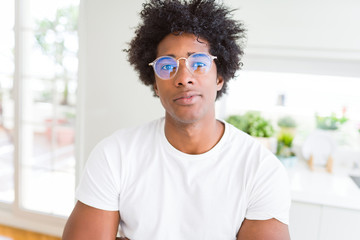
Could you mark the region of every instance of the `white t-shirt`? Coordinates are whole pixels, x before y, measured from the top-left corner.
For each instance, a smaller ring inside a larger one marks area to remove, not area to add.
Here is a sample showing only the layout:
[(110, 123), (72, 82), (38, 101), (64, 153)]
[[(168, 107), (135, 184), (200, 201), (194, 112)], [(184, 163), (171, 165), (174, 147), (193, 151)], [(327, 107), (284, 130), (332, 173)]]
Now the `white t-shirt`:
[(127, 238), (134, 240), (154, 239), (159, 240), (198, 240), (202, 239), (231, 240), (235, 239), (244, 218), (252, 220), (263, 220), (275, 218), (287, 225), (290, 205), (290, 194), (287, 174), (280, 162), (274, 155), (253, 138), (225, 122), (225, 131), (220, 141), (210, 150), (203, 154), (194, 155), (186, 154), (174, 148), (167, 140), (164, 133), (164, 119), (162, 118), (139, 127), (120, 130), (99, 143), (92, 152), (88, 160), (76, 194), (78, 200), (90, 206), (105, 210), (119, 210), (121, 217), (120, 227)]

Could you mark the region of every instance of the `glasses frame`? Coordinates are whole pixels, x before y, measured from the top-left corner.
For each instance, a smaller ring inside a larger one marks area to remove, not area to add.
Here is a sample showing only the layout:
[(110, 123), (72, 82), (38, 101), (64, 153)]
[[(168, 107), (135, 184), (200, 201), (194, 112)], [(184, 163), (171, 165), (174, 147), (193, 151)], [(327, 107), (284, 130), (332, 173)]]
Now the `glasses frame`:
[[(214, 59), (217, 59), (217, 56), (214, 56), (210, 54), (203, 52), (196, 52), (194, 53), (193, 53), (187, 57), (181, 57), (177, 59), (171, 56), (166, 56), (168, 55), (157, 57), (154, 61), (149, 63), (148, 65), (153, 67), (154, 72), (157, 77), (163, 80), (168, 80), (173, 78), (177, 73), (179, 68), (180, 63), (180, 60), (185, 60), (185, 64), (187, 69), (193, 74), (195, 73), (193, 72), (188, 64), (188, 58), (196, 54), (203, 54), (208, 56), (211, 60), (210, 65), (206, 73), (210, 70), (212, 66), (212, 61), (213, 63)], [(156, 71), (155, 66), (158, 60), (159, 60), (164, 57), (168, 57), (174, 59), (177, 63), (177, 67), (175, 72), (171, 77), (167, 78), (163, 78), (158, 75)]]

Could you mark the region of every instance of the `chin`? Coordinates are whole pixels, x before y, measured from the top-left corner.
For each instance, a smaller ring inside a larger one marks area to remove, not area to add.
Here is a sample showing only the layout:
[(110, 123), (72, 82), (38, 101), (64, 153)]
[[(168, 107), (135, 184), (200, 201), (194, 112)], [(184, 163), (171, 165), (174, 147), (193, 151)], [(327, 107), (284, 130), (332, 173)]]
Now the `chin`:
[(184, 114), (180, 115), (174, 114), (173, 115), (169, 114), (169, 117), (174, 121), (181, 124), (192, 124), (200, 121), (205, 117), (198, 112), (194, 114)]

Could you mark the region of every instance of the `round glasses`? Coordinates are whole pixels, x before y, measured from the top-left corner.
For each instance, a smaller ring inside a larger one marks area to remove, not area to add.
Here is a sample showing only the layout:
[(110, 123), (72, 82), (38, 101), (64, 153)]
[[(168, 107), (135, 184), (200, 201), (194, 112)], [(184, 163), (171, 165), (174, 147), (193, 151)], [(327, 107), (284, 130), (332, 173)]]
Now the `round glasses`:
[(170, 79), (175, 76), (178, 70), (179, 66), (179, 62), (181, 59), (185, 60), (186, 66), (189, 71), (193, 74), (198, 75), (206, 74), (211, 68), (213, 60), (217, 58), (216, 56), (213, 56), (206, 53), (192, 53), (188, 58), (183, 57), (176, 59), (170, 56), (162, 56), (154, 60), (153, 62), (149, 63), (149, 66), (152, 66), (156, 75), (161, 79), (166, 80)]

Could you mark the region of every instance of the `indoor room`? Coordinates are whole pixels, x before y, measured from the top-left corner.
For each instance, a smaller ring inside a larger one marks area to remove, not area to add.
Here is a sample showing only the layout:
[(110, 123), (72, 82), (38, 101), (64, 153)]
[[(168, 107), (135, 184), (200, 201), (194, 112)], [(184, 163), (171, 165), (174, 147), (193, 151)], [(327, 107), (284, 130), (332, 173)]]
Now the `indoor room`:
[[(146, 0), (16, 0), (0, 2), (0, 240), (54, 240), (61, 239), (65, 225), (76, 203), (75, 193), (90, 154), (98, 143), (119, 129), (135, 127), (163, 117), (165, 113), (159, 98), (154, 96), (151, 86), (145, 86), (139, 79), (139, 75), (129, 63), (127, 50), (141, 19), (139, 14)], [(291, 240), (360, 240), (360, 98), (360, 2), (355, 0), (336, 1), (332, 0), (299, 1), (279, 0), (222, 0), (224, 4), (232, 9), (231, 16), (246, 27), (246, 39), (241, 68), (229, 82), (227, 93), (215, 102), (216, 118), (233, 125), (259, 142), (276, 157), (284, 168), (290, 184), (291, 204), (289, 222)]]

